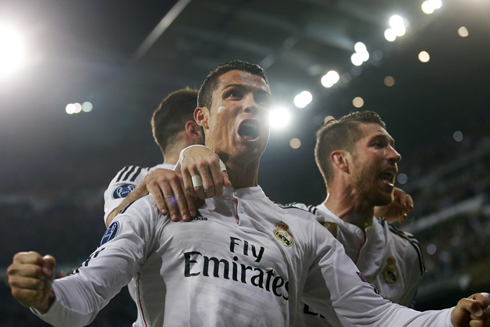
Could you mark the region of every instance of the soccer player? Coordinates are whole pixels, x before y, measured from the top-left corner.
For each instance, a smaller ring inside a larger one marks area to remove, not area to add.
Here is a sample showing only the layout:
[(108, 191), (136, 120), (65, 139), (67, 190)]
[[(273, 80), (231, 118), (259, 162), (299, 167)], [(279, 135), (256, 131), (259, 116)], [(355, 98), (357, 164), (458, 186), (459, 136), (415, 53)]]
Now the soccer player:
[(458, 302), (457, 307), (440, 311), (418, 312), (392, 303), (378, 295), (346, 255), (341, 245), (309, 212), (296, 208), (281, 208), (270, 201), (258, 186), (257, 175), (260, 158), (268, 141), (269, 127), (267, 116), (271, 101), (271, 94), (264, 71), (258, 66), (239, 61), (222, 64), (206, 78), (200, 90), (199, 105), (194, 114), (197, 124), (203, 128), (207, 145), (225, 162), (230, 180), (236, 189), (225, 188), (222, 198), (207, 199), (197, 218), (190, 222), (171, 222), (168, 216), (162, 217), (151, 196), (146, 196), (126, 207), (114, 220), (98, 248), (75, 274), (50, 283), (55, 265), (53, 256), (42, 257), (34, 252), (17, 254), (8, 270), (9, 280), (13, 296), (21, 303), (32, 308), (44, 320), (56, 326), (82, 326), (88, 324), (96, 313), (137, 273), (141, 307), (136, 326), (293, 326), (297, 319), (297, 309), (301, 298), (308, 304), (330, 319), (333, 325), (396, 326), (466, 326), (490, 322), (490, 294), (479, 293)]
[[(329, 193), (325, 202), (315, 207), (296, 204), (300, 208), (308, 209), (317, 216), (317, 220), (330, 230), (333, 235), (342, 243), (347, 254), (367, 279), (384, 297), (402, 305), (411, 306), (417, 287), (425, 272), (424, 264), (419, 244), (411, 234), (403, 232), (388, 224), (383, 218), (377, 219), (374, 215), (375, 206), (383, 207), (393, 202), (394, 183), (397, 172), (397, 164), (402, 156), (394, 149), (395, 142), (386, 129), (386, 125), (374, 111), (353, 112), (337, 120), (329, 120), (317, 133), (317, 141), (315, 149), (315, 158)], [(305, 326), (325, 326), (320, 316), (305, 306), (304, 311)], [(409, 209), (411, 198), (405, 208)], [(398, 208), (404, 209), (402, 203)]]
[[(104, 194), (104, 219), (107, 227), (111, 223), (115, 216), (129, 204), (147, 194), (152, 193), (163, 214), (169, 214), (172, 220), (182, 219), (186, 221), (197, 214), (194, 202), (195, 198), (182, 190), (180, 175), (172, 171), (179, 158), (181, 150), (191, 145), (204, 143), (200, 127), (196, 124), (193, 118), (194, 111), (197, 105), (197, 96), (198, 90), (186, 89), (176, 90), (168, 95), (154, 112), (151, 121), (152, 131), (155, 141), (159, 146), (164, 158), (164, 162), (151, 168), (143, 168), (136, 166), (127, 166), (120, 170), (112, 180)], [(226, 173), (215, 180), (203, 174), (206, 181), (213, 180), (213, 186), (222, 182), (230, 187)], [(209, 196), (214, 196), (215, 188), (208, 187), (207, 192)], [(210, 165), (218, 168), (210, 171), (216, 175), (219, 174), (219, 165)], [(222, 186), (216, 188), (217, 195), (221, 196)], [(204, 192), (200, 187), (200, 196)]]

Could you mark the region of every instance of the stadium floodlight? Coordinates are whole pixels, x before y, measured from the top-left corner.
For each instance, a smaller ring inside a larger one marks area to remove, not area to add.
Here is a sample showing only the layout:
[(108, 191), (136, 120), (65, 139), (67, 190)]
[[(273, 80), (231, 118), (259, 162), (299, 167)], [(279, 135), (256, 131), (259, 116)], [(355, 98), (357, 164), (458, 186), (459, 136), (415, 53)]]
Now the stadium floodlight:
[(430, 61), (430, 57), (429, 53), (425, 51), (421, 51), (418, 56), (419, 60), (423, 63), (426, 63)]
[(93, 104), (92, 103), (87, 101), (82, 104), (82, 111), (87, 112), (91, 112), (93, 108)]
[(391, 42), (395, 41), (397, 37), (396, 34), (393, 29), (389, 28), (384, 32), (385, 39), (390, 42)]
[(440, 0), (427, 0), (430, 2), (434, 9), (440, 9), (442, 6), (442, 1)]
[(362, 97), (355, 97), (352, 102), (354, 107), (359, 108), (360, 108), (364, 105), (364, 101)]
[(291, 115), (289, 110), (283, 107), (276, 107), (271, 110), (269, 116), (271, 127), (275, 129), (280, 129), (286, 127), (289, 123), (291, 119)]
[(74, 103), (74, 113), (80, 113), (82, 109), (82, 105), (79, 103)]
[(332, 70), (322, 77), (321, 81), (322, 85), (326, 88), (330, 88), (340, 80), (340, 76), (337, 72)]
[(463, 26), (459, 28), (458, 31), (459, 36), (464, 37), (465, 37), (469, 36), (469, 32), (467, 28), (464, 26)]
[(422, 10), (425, 14), (432, 14), (435, 10), (434, 6), (433, 5), (430, 1), (424, 1), (421, 6)]
[(354, 47), (356, 52), (359, 53), (367, 52), (367, 48), (364, 43), (360, 42), (357, 42)]
[(363, 60), (362, 56), (358, 53), (356, 51), (351, 57), (351, 61), (353, 65), (357, 66), (361, 66), (364, 61)]
[(394, 15), (390, 18), (389, 23), (389, 24), (391, 28), (394, 32), (396, 36), (402, 36), (405, 34), (406, 30), (406, 25), (404, 19), (400, 16), (398, 15)]
[(307, 91), (304, 91), (299, 94), (295, 96), (294, 100), (294, 104), (299, 108), (303, 108), (307, 106), (312, 100), (312, 95), (311, 93)]
[(76, 113), (75, 112), (75, 105), (71, 103), (67, 105), (65, 109), (66, 113), (71, 115), (72, 114)]
[(296, 149), (297, 149), (301, 146), (301, 142), (298, 138), (294, 138), (290, 140), (290, 144), (291, 148)]
[(0, 78), (5, 77), (11, 74), (20, 67), (24, 58), (25, 51), (24, 47), (24, 43), (19, 33), (13, 28), (9, 26), (5, 25), (0, 25)]

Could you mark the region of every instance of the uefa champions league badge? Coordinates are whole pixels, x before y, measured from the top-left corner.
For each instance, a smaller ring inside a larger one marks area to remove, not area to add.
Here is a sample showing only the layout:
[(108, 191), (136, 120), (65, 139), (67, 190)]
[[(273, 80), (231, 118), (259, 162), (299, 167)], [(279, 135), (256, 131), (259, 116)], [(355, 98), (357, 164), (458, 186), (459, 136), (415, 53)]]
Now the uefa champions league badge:
[(119, 230), (119, 222), (117, 221), (115, 221), (111, 223), (111, 224), (107, 229), (101, 241), (100, 246), (101, 246), (106, 243), (113, 239), (117, 234)]
[(135, 185), (129, 184), (125, 184), (116, 188), (113, 193), (112, 196), (113, 199), (121, 198), (125, 198), (135, 189)]
[(383, 275), (384, 279), (387, 283), (392, 284), (396, 282), (399, 276), (399, 272), (396, 265), (396, 260), (391, 256), (387, 258), (387, 263), (383, 270)]
[(283, 245), (287, 247), (291, 247), (294, 243), (294, 239), (290, 233), (288, 232), (289, 226), (285, 223), (281, 221), (280, 223), (275, 224), (276, 229), (272, 232), (275, 236)]
[(368, 282), (368, 281), (364, 275), (360, 272), (356, 272), (359, 277), (360, 278), (362, 282)]

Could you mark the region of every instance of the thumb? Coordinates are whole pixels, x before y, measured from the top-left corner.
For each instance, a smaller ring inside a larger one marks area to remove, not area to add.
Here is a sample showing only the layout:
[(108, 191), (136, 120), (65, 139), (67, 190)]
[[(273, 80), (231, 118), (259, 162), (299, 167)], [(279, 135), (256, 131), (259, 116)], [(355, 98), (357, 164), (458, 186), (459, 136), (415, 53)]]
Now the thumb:
[(56, 261), (54, 257), (50, 255), (45, 255), (43, 258), (42, 269), (43, 273), (48, 279), (53, 280), (54, 278), (56, 266)]
[(222, 171), (222, 173), (221, 171), (224, 183), (224, 186), (228, 187), (232, 187), (232, 183), (230, 182), (229, 177), (226, 171)]

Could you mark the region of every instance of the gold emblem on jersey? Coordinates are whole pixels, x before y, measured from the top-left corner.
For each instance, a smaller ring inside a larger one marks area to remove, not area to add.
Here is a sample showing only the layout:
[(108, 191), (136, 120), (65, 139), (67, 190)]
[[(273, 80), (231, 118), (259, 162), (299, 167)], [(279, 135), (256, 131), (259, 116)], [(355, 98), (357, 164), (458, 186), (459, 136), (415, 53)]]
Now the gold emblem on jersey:
[(399, 273), (398, 269), (396, 265), (396, 260), (391, 256), (387, 258), (387, 263), (383, 270), (383, 276), (384, 278), (387, 283), (391, 284), (395, 283), (398, 279), (399, 277)]
[(283, 245), (287, 247), (291, 247), (294, 243), (294, 239), (290, 233), (288, 232), (289, 226), (285, 223), (281, 221), (280, 223), (275, 224), (276, 229), (272, 232), (276, 237)]

